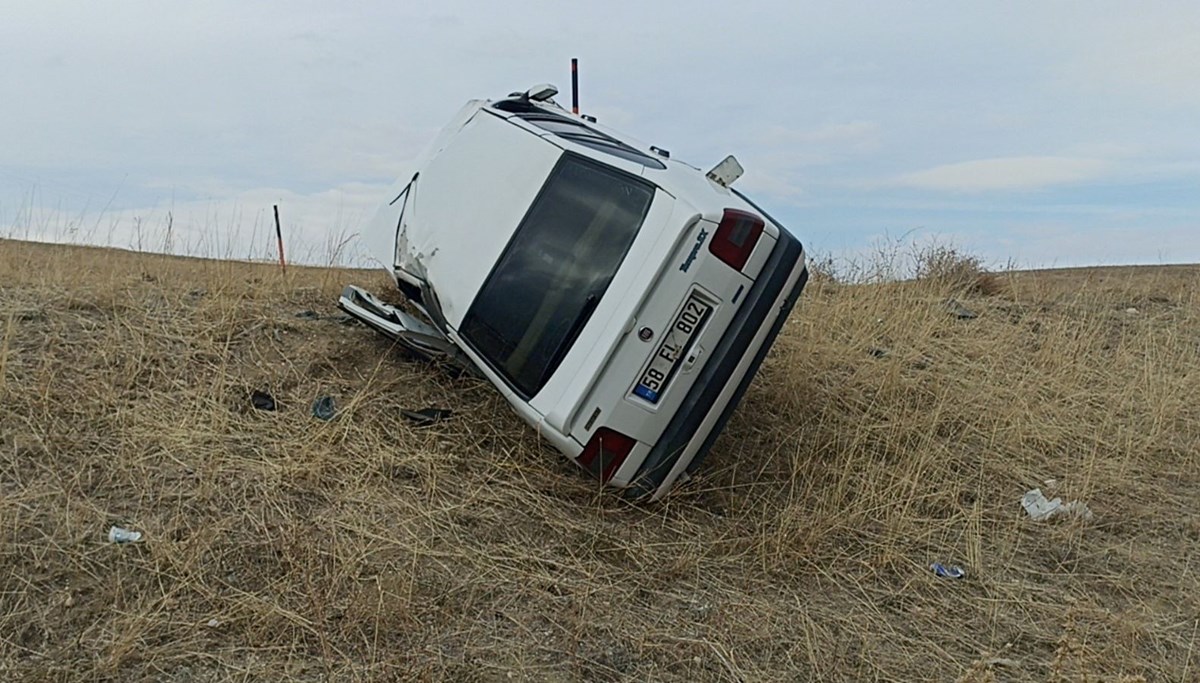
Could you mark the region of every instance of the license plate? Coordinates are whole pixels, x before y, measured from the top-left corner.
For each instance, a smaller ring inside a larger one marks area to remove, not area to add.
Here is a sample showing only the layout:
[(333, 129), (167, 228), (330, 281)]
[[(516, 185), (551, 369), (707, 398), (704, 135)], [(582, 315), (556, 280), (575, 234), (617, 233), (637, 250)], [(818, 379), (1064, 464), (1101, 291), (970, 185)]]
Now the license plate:
[(633, 393), (651, 403), (657, 403), (679, 366), (682, 360), (712, 311), (712, 306), (692, 292), (656, 350), (654, 356), (635, 387)]

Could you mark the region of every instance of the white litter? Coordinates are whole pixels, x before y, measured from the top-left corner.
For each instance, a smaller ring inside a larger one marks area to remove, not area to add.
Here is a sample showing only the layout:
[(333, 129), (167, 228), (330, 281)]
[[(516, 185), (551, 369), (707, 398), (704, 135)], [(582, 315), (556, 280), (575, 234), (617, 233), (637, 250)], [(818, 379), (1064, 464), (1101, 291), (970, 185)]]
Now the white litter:
[(141, 532), (127, 529), (113, 525), (108, 532), (107, 539), (112, 543), (134, 543), (140, 541), (143, 535)]
[(1047, 499), (1040, 489), (1035, 488), (1025, 493), (1021, 500), (1021, 504), (1032, 520), (1043, 521), (1058, 517), (1071, 517), (1086, 520), (1092, 519), (1093, 514), (1085, 503), (1078, 501), (1064, 503), (1061, 498)]

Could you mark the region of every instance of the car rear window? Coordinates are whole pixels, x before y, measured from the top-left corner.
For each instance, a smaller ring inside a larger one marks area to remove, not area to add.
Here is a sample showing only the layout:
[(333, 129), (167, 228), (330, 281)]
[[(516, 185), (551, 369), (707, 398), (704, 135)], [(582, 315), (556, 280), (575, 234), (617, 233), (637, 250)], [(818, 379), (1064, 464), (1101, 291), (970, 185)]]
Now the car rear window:
[(654, 186), (639, 178), (569, 152), (557, 164), (464, 317), (460, 333), (473, 348), (520, 393), (529, 398), (540, 390), (566, 354), (605, 292), (641, 226), (654, 195)]

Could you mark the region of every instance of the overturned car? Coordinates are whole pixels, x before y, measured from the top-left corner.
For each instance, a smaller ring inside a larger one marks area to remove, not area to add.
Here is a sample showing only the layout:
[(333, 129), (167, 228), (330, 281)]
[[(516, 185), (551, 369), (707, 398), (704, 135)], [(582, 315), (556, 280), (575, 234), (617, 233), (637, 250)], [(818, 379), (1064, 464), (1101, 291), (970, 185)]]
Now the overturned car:
[(701, 463), (752, 379), (807, 280), (803, 248), (795, 236), (731, 186), (742, 170), (731, 156), (707, 174), (671, 158), (665, 150), (643, 144), (562, 109), (551, 99), (557, 91), (548, 84), (495, 101), (470, 101), (441, 132), (409, 178), (401, 180), (362, 235), (370, 254), (385, 264), (411, 306), (394, 307), (351, 285), (338, 301), (343, 309), (420, 354), (450, 358), (487, 377), (525, 421), (561, 452), (607, 484), (634, 498), (659, 499)]

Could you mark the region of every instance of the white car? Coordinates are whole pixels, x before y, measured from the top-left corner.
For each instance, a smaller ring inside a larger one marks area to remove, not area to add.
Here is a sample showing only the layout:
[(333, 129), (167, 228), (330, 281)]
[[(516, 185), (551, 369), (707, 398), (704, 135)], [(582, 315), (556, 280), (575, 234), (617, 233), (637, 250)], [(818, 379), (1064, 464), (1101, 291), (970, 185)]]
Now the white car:
[(521, 417), (567, 457), (631, 498), (658, 499), (700, 464), (745, 391), (808, 279), (802, 246), (784, 227), (730, 186), (742, 170), (731, 156), (708, 174), (553, 104), (554, 86), (543, 86), (499, 100), (469, 102), (441, 132), (410, 178), (400, 181), (362, 236), (369, 251), (387, 267), (418, 316), (385, 304), (357, 287), (347, 287), (339, 302), (342, 308), (422, 354), (447, 356), (475, 369), (493, 383)]

